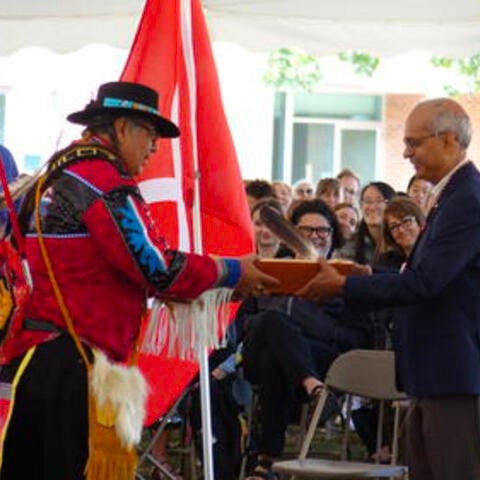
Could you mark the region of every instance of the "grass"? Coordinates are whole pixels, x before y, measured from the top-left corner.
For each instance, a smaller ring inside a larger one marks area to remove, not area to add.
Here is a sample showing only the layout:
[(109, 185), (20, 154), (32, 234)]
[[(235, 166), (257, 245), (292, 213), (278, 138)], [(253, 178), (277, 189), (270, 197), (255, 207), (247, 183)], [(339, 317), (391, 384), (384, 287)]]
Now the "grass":
[[(181, 469), (184, 480), (194, 480), (190, 469), (195, 468), (197, 473), (197, 480), (201, 480), (203, 476), (200, 462), (192, 460), (189, 449), (181, 446), (181, 429), (171, 429), (169, 448), (169, 461), (177, 468)], [(339, 426), (334, 424), (334, 428), (330, 428), (326, 430), (322, 428), (317, 429), (309, 454), (309, 456), (313, 457), (333, 459), (339, 459), (341, 450), (342, 439), (342, 435), (338, 430)], [(290, 425), (287, 431), (286, 438), (286, 444), (283, 456), (284, 459), (295, 458), (299, 450), (300, 429), (298, 425)], [(366, 456), (366, 450), (355, 432), (350, 432), (350, 453), (352, 460), (365, 460)], [(144, 465), (139, 467), (139, 472), (146, 479), (150, 479), (152, 467), (148, 465)], [(142, 445), (144, 448), (150, 439), (151, 432), (145, 430)], [(196, 465), (191, 465), (193, 461)]]

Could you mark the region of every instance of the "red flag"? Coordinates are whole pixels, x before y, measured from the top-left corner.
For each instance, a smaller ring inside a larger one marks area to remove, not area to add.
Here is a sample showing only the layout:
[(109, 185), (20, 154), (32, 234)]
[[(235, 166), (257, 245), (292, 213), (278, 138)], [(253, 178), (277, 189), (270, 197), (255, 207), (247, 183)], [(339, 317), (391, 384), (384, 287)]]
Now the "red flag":
[[(180, 126), (181, 134), (179, 139), (157, 141), (158, 150), (138, 180), (144, 197), (151, 205), (153, 215), (171, 246), (180, 249), (227, 256), (241, 255), (253, 251), (253, 238), (250, 217), (234, 147), (222, 105), (218, 79), (200, 0), (148, 0), (121, 80), (140, 82), (153, 88), (160, 93), (159, 111)], [(154, 420), (163, 413), (181, 392), (197, 370), (196, 364), (154, 356), (146, 356), (140, 359), (140, 364), (150, 383), (151, 395), (148, 421)], [(199, 202), (201, 233), (201, 245), (194, 245), (193, 213), (196, 183), (195, 175), (199, 175)]]

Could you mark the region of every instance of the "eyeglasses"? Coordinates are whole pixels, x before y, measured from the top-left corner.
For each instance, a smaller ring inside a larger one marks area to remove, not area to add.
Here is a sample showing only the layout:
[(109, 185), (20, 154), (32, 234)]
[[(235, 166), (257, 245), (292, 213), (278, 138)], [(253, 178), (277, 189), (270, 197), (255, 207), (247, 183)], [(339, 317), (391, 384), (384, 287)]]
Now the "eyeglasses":
[(132, 120), (132, 124), (137, 127), (147, 131), (148, 134), (153, 142), (155, 142), (157, 135), (156, 129), (150, 124), (137, 120)]
[(320, 237), (326, 237), (330, 235), (333, 231), (333, 228), (331, 227), (322, 226), (318, 227), (302, 226), (297, 226), (298, 230), (299, 230), (308, 236), (313, 236), (311, 235), (315, 234)]
[(407, 216), (405, 216), (401, 221), (397, 223), (393, 223), (389, 225), (388, 224), (388, 229), (392, 234), (396, 232), (402, 227), (407, 227), (411, 225), (416, 220), (415, 216), (411, 215)]
[(435, 133), (431, 134), (415, 138), (416, 137), (408, 137), (404, 138), (404, 144), (406, 148), (413, 150), (421, 146), (427, 139), (440, 136), (439, 135), (439, 133)]

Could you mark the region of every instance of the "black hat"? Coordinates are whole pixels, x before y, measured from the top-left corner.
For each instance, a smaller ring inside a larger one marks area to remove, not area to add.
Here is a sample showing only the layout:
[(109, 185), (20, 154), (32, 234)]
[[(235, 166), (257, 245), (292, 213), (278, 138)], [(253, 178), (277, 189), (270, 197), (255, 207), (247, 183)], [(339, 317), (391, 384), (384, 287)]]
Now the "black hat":
[(160, 115), (158, 111), (158, 95), (156, 91), (148, 87), (141, 84), (129, 82), (110, 82), (100, 86), (98, 91), (97, 98), (89, 103), (84, 110), (72, 113), (66, 119), (73, 123), (89, 126), (94, 122), (95, 117), (107, 113), (113, 114), (116, 117), (125, 115), (129, 116), (132, 115), (143, 117), (155, 127), (158, 136), (163, 137), (178, 137), (180, 132), (177, 126), (173, 123)]

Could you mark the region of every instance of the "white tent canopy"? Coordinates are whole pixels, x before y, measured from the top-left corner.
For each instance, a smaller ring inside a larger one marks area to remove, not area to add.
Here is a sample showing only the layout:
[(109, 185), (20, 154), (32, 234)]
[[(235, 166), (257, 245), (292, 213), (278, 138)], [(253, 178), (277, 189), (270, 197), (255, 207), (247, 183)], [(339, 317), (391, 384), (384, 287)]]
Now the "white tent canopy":
[[(204, 0), (210, 31), (214, 40), (229, 41), (257, 51), (266, 51), (280, 46), (299, 47), (313, 54), (322, 55), (353, 49), (384, 55), (393, 55), (420, 49), (446, 56), (464, 56), (480, 52), (480, 2), (476, 0), (370, 0), (270, 0)], [(4, 55), (26, 46), (36, 45), (62, 52), (74, 50), (90, 43), (102, 43), (129, 49), (145, 0), (0, 0), (0, 29), (2, 36), (0, 55)]]
[(465, 56), (480, 52), (480, 2), (476, 0), (327, 0), (205, 0), (209, 22), (213, 38), (239, 43), (251, 49), (271, 49), (281, 46), (298, 46), (312, 54), (323, 55), (352, 49), (384, 55), (393, 55), (419, 49), (446, 56)]
[(75, 50), (92, 43), (103, 43), (116, 47), (129, 49), (134, 37), (144, 4), (144, 0), (0, 0), (0, 30), (2, 39), (0, 43), (0, 56), (12, 53), (21, 48), (31, 46), (45, 47), (60, 52), (67, 52)]

